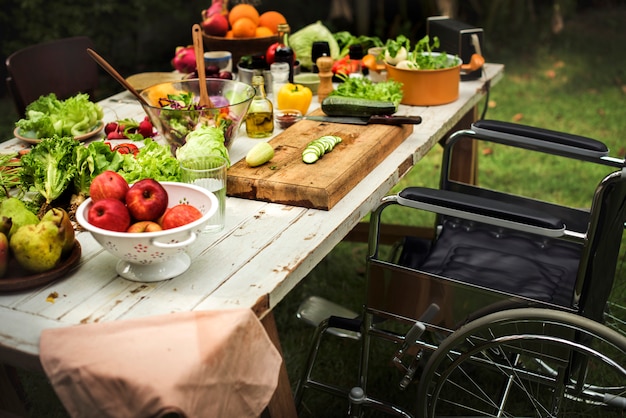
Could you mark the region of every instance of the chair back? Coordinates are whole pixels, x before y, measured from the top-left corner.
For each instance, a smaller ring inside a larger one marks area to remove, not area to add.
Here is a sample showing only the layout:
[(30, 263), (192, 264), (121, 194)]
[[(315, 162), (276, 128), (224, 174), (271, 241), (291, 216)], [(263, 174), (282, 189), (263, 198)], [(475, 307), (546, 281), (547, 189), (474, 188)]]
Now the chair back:
[(13, 98), (17, 110), (20, 117), (24, 118), (26, 106), (43, 95), (55, 93), (59, 99), (63, 100), (78, 93), (85, 93), (93, 97), (98, 84), (98, 68), (96, 63), (87, 53), (87, 48), (95, 48), (90, 38), (83, 36), (79, 36), (52, 41), (27, 47), (13, 53), (6, 59), (7, 75), (7, 87)]

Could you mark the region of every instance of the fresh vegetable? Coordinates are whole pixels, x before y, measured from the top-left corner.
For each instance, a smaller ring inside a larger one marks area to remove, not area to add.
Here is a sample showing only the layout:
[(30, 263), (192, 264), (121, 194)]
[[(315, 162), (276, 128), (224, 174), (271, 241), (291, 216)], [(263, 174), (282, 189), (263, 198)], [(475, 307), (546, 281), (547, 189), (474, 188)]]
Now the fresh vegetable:
[(178, 160), (183, 160), (196, 158), (211, 155), (216, 155), (224, 157), (230, 166), (229, 153), (224, 143), (225, 141), (223, 131), (214, 127), (204, 126), (200, 126), (186, 137), (186, 143), (177, 149), (176, 156)]
[(31, 186), (44, 197), (47, 205), (59, 197), (71, 184), (77, 169), (75, 163), (75, 149), (81, 145), (71, 137), (55, 137), (43, 139), (27, 154), (21, 158), (22, 167), (21, 182), (27, 191)]
[[(210, 98), (214, 108), (202, 107), (198, 103), (199, 96), (191, 92), (181, 92), (177, 94), (168, 94), (167, 97), (163, 97), (158, 99), (159, 104), (163, 109), (160, 116), (164, 121), (164, 125), (168, 125), (171, 130), (171, 134), (182, 141), (186, 135), (198, 127), (198, 125), (216, 127), (222, 130), (225, 135), (231, 137), (236, 126), (233, 122), (236, 116), (230, 113), (228, 106), (230, 103), (228, 99), (222, 96), (211, 96)], [(192, 112), (180, 112), (177, 110), (189, 110)]]
[(351, 60), (349, 56), (346, 56), (342, 58), (337, 60), (333, 64), (331, 68), (332, 73), (337, 76), (341, 76), (342, 75), (346, 76), (350, 74), (358, 71), (358, 61), (355, 60)]
[(312, 92), (308, 87), (298, 84), (287, 83), (281, 87), (277, 94), (277, 104), (279, 109), (298, 109), (303, 115), (307, 113), (312, 100)]
[(19, 156), (16, 152), (11, 154), (0, 154), (0, 196), (9, 197), (9, 189), (19, 186), (20, 182), (20, 176), (21, 164)]
[(145, 178), (151, 178), (157, 181), (180, 181), (180, 168), (178, 160), (172, 154), (169, 146), (160, 144), (149, 138), (144, 141), (144, 145), (134, 157), (132, 154), (124, 154), (121, 167), (116, 171), (126, 179), (129, 184)]
[(361, 77), (357, 77), (339, 76), (343, 83), (339, 83), (335, 89), (330, 94), (330, 96), (337, 96), (358, 98), (371, 100), (393, 102), (397, 108), (403, 96), (402, 87), (401, 83), (392, 79), (378, 83), (373, 83), (369, 78)]
[(407, 59), (410, 40), (403, 35), (399, 35), (395, 40), (388, 39), (385, 46), (384, 59), (387, 63), (391, 65), (395, 65), (400, 62)]
[(136, 120), (128, 118), (112, 122), (106, 123), (104, 130), (108, 140), (119, 139), (130, 139), (134, 141), (141, 141), (147, 138), (155, 137), (156, 133), (154, 127), (149, 118), (146, 115), (141, 122), (137, 122)]
[(59, 100), (54, 93), (50, 93), (29, 104), (26, 109), (26, 118), (17, 121), (16, 126), (24, 133), (30, 133), (35, 138), (41, 139), (55, 136), (77, 136), (88, 133), (96, 127), (103, 117), (103, 110), (99, 105), (90, 101), (88, 95), (80, 93), (65, 100)]
[(311, 56), (312, 46), (315, 41), (325, 41), (329, 43), (331, 57), (335, 59), (340, 58), (340, 54), (339, 46), (333, 35), (328, 28), (321, 23), (321, 21), (317, 21), (316, 23), (310, 24), (299, 30), (289, 36), (289, 44), (297, 57), (302, 67), (310, 70), (312, 67), (312, 58)]
[(89, 188), (93, 179), (99, 174), (107, 170), (116, 171), (120, 169), (124, 160), (124, 156), (111, 150), (110, 146), (102, 141), (94, 141), (85, 146), (80, 146), (75, 149), (75, 158), (74, 163), (77, 169), (73, 181), (74, 192), (70, 204), (71, 204), (70, 213), (73, 213), (78, 206), (89, 196)]
[(259, 166), (271, 160), (274, 156), (274, 149), (269, 143), (265, 142), (259, 142), (254, 146), (250, 149), (246, 156), (245, 160), (248, 165), (252, 167)]
[(326, 153), (331, 152), (337, 144), (342, 141), (341, 137), (332, 135), (325, 135), (309, 143), (302, 153), (302, 159), (304, 163), (310, 164), (314, 163)]
[(397, 107), (392, 101), (381, 101), (350, 97), (334, 96), (328, 96), (322, 101), (321, 108), (326, 115), (333, 116), (345, 116), (368, 117), (375, 115), (391, 115), (397, 111)]
[(337, 42), (340, 48), (339, 57), (344, 57), (348, 55), (350, 47), (354, 45), (361, 45), (364, 51), (366, 51), (372, 47), (382, 47), (383, 43), (379, 37), (371, 37), (363, 35), (357, 37), (346, 31), (341, 31), (333, 34), (333, 36)]
[[(430, 38), (427, 34), (415, 44), (413, 50), (410, 50), (410, 41), (405, 37), (401, 35), (394, 40), (388, 40), (385, 49), (385, 60), (388, 64), (393, 65), (399, 68), (415, 70), (427, 70), (448, 68), (461, 64), (457, 56), (452, 59), (445, 53), (433, 53), (433, 50), (439, 47), (439, 40), (436, 36), (432, 38), (432, 44)], [(405, 51), (410, 51), (405, 55)]]
[(175, 70), (186, 74), (193, 73), (196, 69), (196, 62), (194, 49), (193, 44), (185, 47), (181, 46), (176, 47), (174, 57), (171, 63)]

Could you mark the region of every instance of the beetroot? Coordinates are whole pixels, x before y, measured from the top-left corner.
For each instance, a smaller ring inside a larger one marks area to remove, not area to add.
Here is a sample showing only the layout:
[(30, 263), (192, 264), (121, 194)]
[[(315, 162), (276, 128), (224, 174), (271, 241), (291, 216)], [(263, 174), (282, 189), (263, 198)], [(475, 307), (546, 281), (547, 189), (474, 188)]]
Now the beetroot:
[(196, 63), (195, 54), (193, 46), (189, 46), (185, 47), (180, 46), (176, 48), (174, 57), (172, 60), (172, 64), (175, 69), (180, 72), (186, 74), (193, 73), (196, 69)]

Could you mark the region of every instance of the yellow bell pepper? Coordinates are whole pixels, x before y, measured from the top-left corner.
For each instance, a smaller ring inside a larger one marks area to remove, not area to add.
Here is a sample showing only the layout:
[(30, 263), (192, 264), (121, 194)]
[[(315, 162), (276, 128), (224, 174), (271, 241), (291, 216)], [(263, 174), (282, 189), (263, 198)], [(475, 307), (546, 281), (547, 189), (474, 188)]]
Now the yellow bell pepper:
[(307, 113), (312, 100), (312, 92), (308, 87), (298, 84), (286, 83), (279, 91), (277, 97), (277, 105), (278, 109), (297, 109), (304, 115)]

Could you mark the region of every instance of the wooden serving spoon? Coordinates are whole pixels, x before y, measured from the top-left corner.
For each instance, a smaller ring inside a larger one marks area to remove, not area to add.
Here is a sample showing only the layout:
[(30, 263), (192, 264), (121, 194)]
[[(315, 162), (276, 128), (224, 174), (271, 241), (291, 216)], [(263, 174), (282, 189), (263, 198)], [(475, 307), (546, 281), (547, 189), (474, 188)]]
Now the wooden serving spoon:
[(207, 90), (203, 47), (202, 30), (199, 24), (194, 24), (192, 28), (192, 33), (193, 41), (199, 84), (200, 97), (199, 101), (199, 105), (203, 107), (214, 107), (211, 101)]
[(87, 53), (105, 70), (117, 81), (127, 90), (131, 93), (143, 104), (147, 106), (151, 106), (131, 84), (126, 81), (108, 62), (93, 50), (87, 47)]

